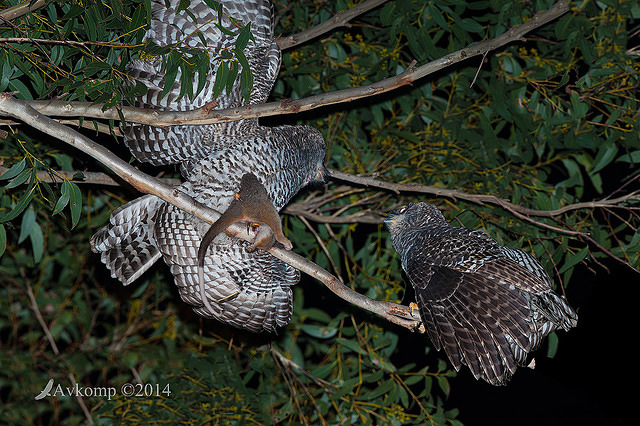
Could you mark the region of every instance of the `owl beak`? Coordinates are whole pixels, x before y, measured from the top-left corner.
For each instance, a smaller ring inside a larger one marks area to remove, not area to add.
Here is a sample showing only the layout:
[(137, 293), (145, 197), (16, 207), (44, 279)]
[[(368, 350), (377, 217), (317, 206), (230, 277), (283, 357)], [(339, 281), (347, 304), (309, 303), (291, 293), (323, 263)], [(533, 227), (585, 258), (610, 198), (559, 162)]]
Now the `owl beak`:
[(384, 222), (387, 227), (392, 227), (395, 222), (396, 222), (397, 218), (397, 214), (396, 214), (392, 211), (391, 213), (390, 211), (384, 219)]
[(316, 175), (316, 180), (321, 181), (321, 182), (326, 184), (328, 181), (328, 176), (329, 174), (327, 169), (323, 163), (318, 169)]

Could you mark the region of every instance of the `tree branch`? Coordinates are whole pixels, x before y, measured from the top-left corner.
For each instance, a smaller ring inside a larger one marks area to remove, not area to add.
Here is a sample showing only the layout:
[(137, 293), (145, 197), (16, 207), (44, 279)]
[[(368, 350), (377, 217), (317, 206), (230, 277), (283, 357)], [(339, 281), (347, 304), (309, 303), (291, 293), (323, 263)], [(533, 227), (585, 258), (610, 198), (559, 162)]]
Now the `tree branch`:
[(285, 50), (304, 43), (327, 33), (336, 28), (343, 27), (350, 27), (349, 22), (358, 16), (373, 9), (388, 1), (386, 0), (367, 0), (347, 10), (341, 11), (328, 20), (320, 24), (294, 35), (285, 37), (277, 37), (276, 41), (281, 50)]
[(640, 201), (640, 191), (635, 191), (616, 198), (605, 198), (595, 201), (570, 204), (554, 210), (543, 210), (533, 209), (519, 205), (493, 195), (483, 194), (472, 194), (456, 190), (438, 187), (415, 184), (392, 183), (365, 176), (357, 176), (330, 169), (329, 173), (332, 179), (353, 183), (365, 186), (388, 190), (398, 194), (402, 192), (414, 192), (467, 201), (482, 205), (487, 204), (496, 205), (520, 218), (531, 222), (539, 226), (549, 227), (555, 231), (575, 235), (588, 235), (587, 233), (554, 227), (533, 220), (529, 216), (552, 218), (575, 210), (586, 209), (619, 207), (627, 209), (637, 209), (629, 206), (622, 206), (623, 203)]
[[(65, 180), (73, 181), (74, 183), (83, 184), (92, 184), (104, 186), (121, 186), (121, 182), (102, 172), (76, 171), (42, 170), (36, 172), (36, 179), (39, 181), (49, 183), (60, 183)], [(183, 182), (179, 179), (173, 178), (157, 178), (162, 182), (172, 186), (176, 186)], [(0, 176), (10, 169), (0, 165)], [(80, 179), (75, 177), (79, 175), (83, 175)]]
[[(415, 60), (400, 74), (368, 85), (315, 95), (301, 99), (246, 106), (219, 110), (203, 108), (187, 111), (167, 111), (130, 107), (120, 107), (127, 121), (161, 127), (170, 125), (187, 124), (203, 125), (252, 118), (296, 113), (310, 110), (325, 106), (348, 102), (388, 92), (409, 84), (442, 69), (475, 56), (484, 55), (514, 41), (521, 40), (525, 34), (554, 20), (568, 11), (567, 1), (560, 0), (549, 10), (537, 14), (528, 22), (512, 28), (496, 38), (481, 42), (449, 54), (416, 68)], [(44, 115), (59, 116), (81, 116), (93, 118), (120, 120), (120, 116), (114, 107), (102, 112), (102, 105), (86, 102), (71, 102), (55, 100), (46, 101), (29, 101), (30, 105)]]
[[(569, 204), (560, 208), (551, 210), (542, 210), (529, 208), (489, 194), (475, 194), (439, 187), (417, 184), (396, 183), (379, 180), (371, 177), (348, 174), (332, 169), (328, 169), (330, 177), (335, 180), (366, 187), (371, 187), (392, 192), (396, 194), (405, 193), (416, 193), (466, 201), (481, 205), (488, 204), (498, 206), (520, 218), (541, 226), (541, 222), (534, 221), (528, 216), (548, 218), (553, 218), (576, 210), (618, 208), (629, 210), (640, 210), (640, 206), (635, 207), (624, 204), (631, 202), (640, 202), (640, 191), (637, 190), (615, 198), (605, 197), (599, 200)], [(332, 224), (359, 223), (377, 224), (382, 223), (383, 219), (380, 214), (373, 211), (362, 211), (346, 216), (336, 214), (326, 215), (312, 212), (327, 201), (334, 199), (335, 195), (330, 197), (311, 197), (307, 200), (288, 205), (283, 208), (282, 213), (294, 216), (304, 217), (315, 222)], [(43, 171), (37, 171), (36, 177), (40, 181), (50, 183), (57, 183), (63, 180), (71, 180), (75, 183), (120, 186), (121, 182), (102, 172), (76, 171)], [(182, 181), (176, 178), (156, 178), (167, 185), (178, 186)], [(553, 230), (574, 235), (589, 235), (582, 232), (552, 227)], [(0, 176), (10, 169), (0, 165)], [(78, 174), (84, 175), (80, 180), (73, 177)]]
[[(122, 179), (142, 192), (152, 194), (210, 223), (215, 222), (220, 214), (164, 182), (147, 175), (125, 162), (103, 147), (80, 133), (47, 117), (30, 107), (27, 103), (17, 100), (7, 93), (0, 93), (0, 113), (10, 116), (67, 143), (100, 161)], [(345, 300), (359, 307), (381, 316), (388, 321), (412, 330), (416, 329), (420, 321), (414, 317), (409, 307), (385, 301), (376, 301), (358, 293), (342, 284), (338, 279), (327, 271), (294, 252), (274, 247), (268, 251), (276, 257), (322, 282), (334, 293)], [(247, 233), (247, 227), (235, 223), (227, 232), (236, 237), (251, 241), (254, 235)]]
[(34, 2), (31, 0), (26, 0), (12, 7), (9, 7), (1, 11), (0, 12), (0, 22), (8, 22), (16, 18), (24, 15), (44, 6), (47, 2), (44, 0), (38, 0)]

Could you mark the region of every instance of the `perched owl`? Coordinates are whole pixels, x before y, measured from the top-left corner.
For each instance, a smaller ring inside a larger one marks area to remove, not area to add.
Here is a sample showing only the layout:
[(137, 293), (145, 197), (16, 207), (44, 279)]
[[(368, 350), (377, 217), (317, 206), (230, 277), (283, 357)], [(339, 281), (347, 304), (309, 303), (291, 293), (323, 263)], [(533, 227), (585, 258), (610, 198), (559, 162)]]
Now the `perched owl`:
[(402, 266), (415, 290), (420, 316), (436, 350), (443, 348), (457, 371), (463, 364), (468, 366), (476, 379), (480, 377), (494, 385), (505, 385), (518, 365), (526, 365), (528, 353), (537, 348), (545, 336), (558, 328), (568, 330), (577, 325), (577, 314), (567, 303), (565, 299), (552, 291), (550, 278), (537, 260), (527, 253), (520, 250), (503, 247), (485, 233), (449, 225), (440, 211), (434, 206), (427, 203), (413, 203), (390, 213), (385, 220), (393, 246), (400, 255)]
[[(209, 247), (204, 265), (205, 291), (209, 303), (204, 305), (198, 283), (198, 249), (209, 224), (149, 194), (129, 203), (112, 212), (110, 224), (93, 235), (91, 242), (93, 250), (100, 253), (112, 276), (129, 285), (162, 256), (173, 274), (183, 300), (192, 305), (197, 313), (255, 332), (270, 331), (289, 322), (292, 309), (292, 286), (299, 281), (300, 272), (264, 251), (246, 251), (247, 242), (219, 234)], [(317, 130), (307, 126), (264, 127), (259, 124), (256, 118), (235, 122), (200, 126), (184, 125), (161, 128), (145, 125), (134, 125), (125, 132), (125, 142), (137, 159), (156, 165), (180, 164), (185, 182), (176, 189), (221, 213), (225, 211), (239, 190), (242, 175), (252, 173), (265, 188), (271, 202), (279, 210), (302, 188), (310, 183), (323, 181), (325, 170), (323, 163), (326, 151), (324, 139)], [(165, 76), (160, 60), (134, 62), (129, 73), (148, 87), (148, 93), (139, 99), (138, 106), (183, 110), (200, 107), (213, 101), (213, 85), (218, 53), (233, 46), (235, 38), (216, 26), (221, 21), (224, 28), (232, 28), (238, 21), (251, 23), (252, 39), (244, 50), (255, 81), (248, 104), (262, 103), (268, 97), (279, 68), (281, 54), (273, 41), (270, 3), (265, 0), (243, 1), (222, 1), (222, 17), (202, 1), (192, 1), (188, 9), (178, 11), (179, 0), (169, 1), (169, 7), (162, 0), (152, 2), (152, 22), (146, 38), (160, 45), (179, 43), (211, 53), (211, 72), (202, 92), (192, 101), (179, 97), (179, 88), (176, 83), (165, 98), (160, 99)], [(214, 100), (220, 108), (246, 104), (236, 79), (236, 85)]]

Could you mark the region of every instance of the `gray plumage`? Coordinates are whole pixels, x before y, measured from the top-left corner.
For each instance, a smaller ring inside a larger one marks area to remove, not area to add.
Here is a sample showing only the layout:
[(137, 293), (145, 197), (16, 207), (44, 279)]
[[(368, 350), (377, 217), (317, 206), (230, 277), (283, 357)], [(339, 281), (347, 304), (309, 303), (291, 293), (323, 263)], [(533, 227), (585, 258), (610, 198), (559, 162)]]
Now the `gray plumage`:
[[(179, 70), (171, 90), (161, 99), (161, 95), (165, 84), (165, 74), (160, 57), (133, 60), (129, 68), (129, 75), (147, 87), (147, 93), (136, 100), (135, 106), (155, 109), (185, 111), (200, 108), (215, 100), (217, 109), (264, 103), (271, 91), (279, 70), (281, 57), (280, 51), (273, 38), (272, 19), (272, 8), (269, 0), (254, 0), (248, 1), (234, 0), (218, 1), (223, 6), (221, 17), (202, 0), (192, 0), (188, 9), (177, 12), (181, 0), (171, 0), (166, 8), (164, 0), (153, 0), (151, 25), (144, 39), (161, 46), (175, 45), (207, 51), (210, 57), (209, 74), (201, 92), (193, 99), (180, 95), (181, 70)], [(137, 159), (155, 165), (182, 164), (183, 168), (187, 168), (213, 151), (223, 149), (235, 142), (229, 135), (245, 135), (249, 137), (258, 124), (257, 119), (246, 119), (232, 122), (203, 125), (180, 125), (161, 128), (147, 125), (134, 124), (125, 129), (125, 142)], [(237, 20), (243, 25), (250, 22), (253, 39), (249, 40), (244, 52), (253, 76), (253, 86), (248, 103), (243, 97), (240, 84), (240, 71), (231, 90), (224, 89), (221, 95), (214, 99), (215, 72), (221, 62), (220, 53), (229, 52), (235, 47), (236, 37), (222, 32), (216, 25), (220, 22), (226, 29), (237, 29)], [(199, 74), (195, 74), (192, 91), (195, 93), (199, 84)]]
[(538, 261), (526, 252), (501, 246), (484, 232), (449, 226), (442, 214), (435, 206), (425, 203), (413, 203), (390, 213), (385, 220), (393, 246), (400, 255), (402, 266), (415, 290), (417, 302), (425, 328), (436, 349), (443, 349), (457, 371), (463, 364), (469, 367), (474, 376), (495, 385), (506, 384), (518, 366), (526, 364), (528, 354), (539, 346), (545, 336), (559, 328), (568, 330), (577, 324), (577, 315), (564, 298), (552, 292), (550, 278)]
[[(211, 317), (251, 331), (270, 331), (289, 322), (292, 308), (292, 286), (299, 281), (299, 271), (267, 253), (245, 251), (246, 242), (220, 234), (209, 247), (204, 267), (206, 293), (213, 312), (204, 307), (198, 283), (198, 248), (209, 224), (153, 196), (145, 196), (114, 210), (108, 225), (93, 236), (91, 242), (93, 250), (100, 253), (112, 276), (127, 285), (137, 278), (161, 256), (169, 266), (184, 301), (194, 306), (194, 311), (205, 317)], [(317, 130), (307, 126), (283, 126), (272, 128), (259, 125), (255, 118), (236, 122), (202, 126), (184, 125), (161, 128), (136, 124), (125, 131), (125, 142), (137, 159), (156, 165), (180, 163), (185, 182), (177, 189), (220, 212), (224, 212), (239, 189), (241, 178), (246, 173), (253, 173), (264, 186), (276, 209), (280, 210), (298, 191), (309, 183), (323, 180), (324, 169), (325, 141)], [(161, 0), (152, 2), (153, 18), (146, 37), (161, 45), (179, 42), (211, 52), (214, 72), (216, 53), (233, 45), (233, 40), (217, 28), (218, 16), (204, 2), (192, 1), (188, 12), (176, 12), (179, 0), (172, 0), (169, 9)], [(228, 16), (250, 23), (253, 36), (245, 52), (255, 78), (249, 104), (257, 104), (266, 100), (278, 72), (281, 54), (273, 41), (270, 2), (262, 0), (248, 1), (222, 1), (222, 26), (234, 25)], [(148, 93), (139, 99), (138, 106), (183, 110), (200, 107), (213, 100), (213, 74), (207, 81), (202, 92), (193, 102), (178, 98), (179, 90), (176, 83), (166, 98), (158, 99), (165, 81), (160, 61), (140, 61), (133, 62), (130, 74), (148, 87)], [(219, 108), (244, 105), (237, 79), (234, 88), (215, 99)]]

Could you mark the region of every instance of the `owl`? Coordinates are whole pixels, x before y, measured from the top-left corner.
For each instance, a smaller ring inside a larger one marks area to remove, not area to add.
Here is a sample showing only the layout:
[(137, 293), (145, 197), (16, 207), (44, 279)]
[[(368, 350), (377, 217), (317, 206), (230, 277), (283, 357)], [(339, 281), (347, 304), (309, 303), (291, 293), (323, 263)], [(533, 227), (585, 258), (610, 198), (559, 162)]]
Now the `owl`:
[[(182, 298), (201, 316), (216, 319), (253, 332), (270, 331), (288, 324), (292, 311), (292, 286), (299, 282), (299, 272), (266, 252), (246, 250), (248, 242), (219, 234), (208, 248), (204, 264), (205, 289), (202, 293), (199, 286), (197, 253), (202, 239), (209, 227), (208, 223), (154, 196), (147, 195), (122, 206), (112, 213), (109, 223), (91, 238), (92, 249), (99, 254), (113, 277), (128, 285), (140, 276), (161, 257), (169, 267)], [(324, 182), (326, 146), (320, 131), (308, 126), (290, 126), (268, 127), (260, 125), (256, 118), (209, 125), (179, 125), (163, 128), (146, 125), (134, 125), (124, 130), (125, 143), (138, 160), (155, 165), (180, 164), (184, 181), (177, 189), (222, 214), (239, 190), (242, 176), (250, 172), (261, 182), (274, 206), (278, 211), (305, 185)], [(188, 110), (215, 102), (220, 109), (265, 102), (280, 68), (280, 52), (273, 38), (271, 7), (269, 1), (221, 1), (221, 14), (200, 1), (192, 1), (187, 9), (180, 9), (181, 1), (152, 1), (152, 20), (146, 39), (162, 46), (178, 44), (209, 52), (211, 60), (210, 71), (200, 93), (193, 99), (181, 97), (178, 83), (174, 83), (166, 96), (161, 97), (165, 79), (165, 71), (159, 59), (133, 61), (129, 74), (148, 88), (147, 93), (137, 100), (136, 106), (165, 110)], [(246, 100), (242, 95), (238, 77), (234, 85), (214, 99), (213, 86), (220, 52), (233, 49), (235, 36), (219, 28), (239, 28), (239, 22), (250, 23), (252, 36), (244, 51), (254, 79), (250, 97)], [(203, 303), (203, 292), (209, 303)], [(194, 88), (200, 84), (196, 76)]]
[(567, 331), (577, 325), (577, 315), (564, 298), (552, 292), (550, 278), (538, 261), (526, 252), (502, 246), (485, 233), (449, 225), (442, 214), (435, 206), (423, 202), (411, 204), (389, 213), (385, 220), (394, 249), (399, 253), (402, 267), (414, 289), (422, 321), (435, 348), (443, 349), (457, 371), (463, 364), (468, 366), (476, 379), (481, 378), (494, 385), (505, 385), (519, 365), (527, 365), (527, 355), (540, 345), (545, 336), (559, 328)]

